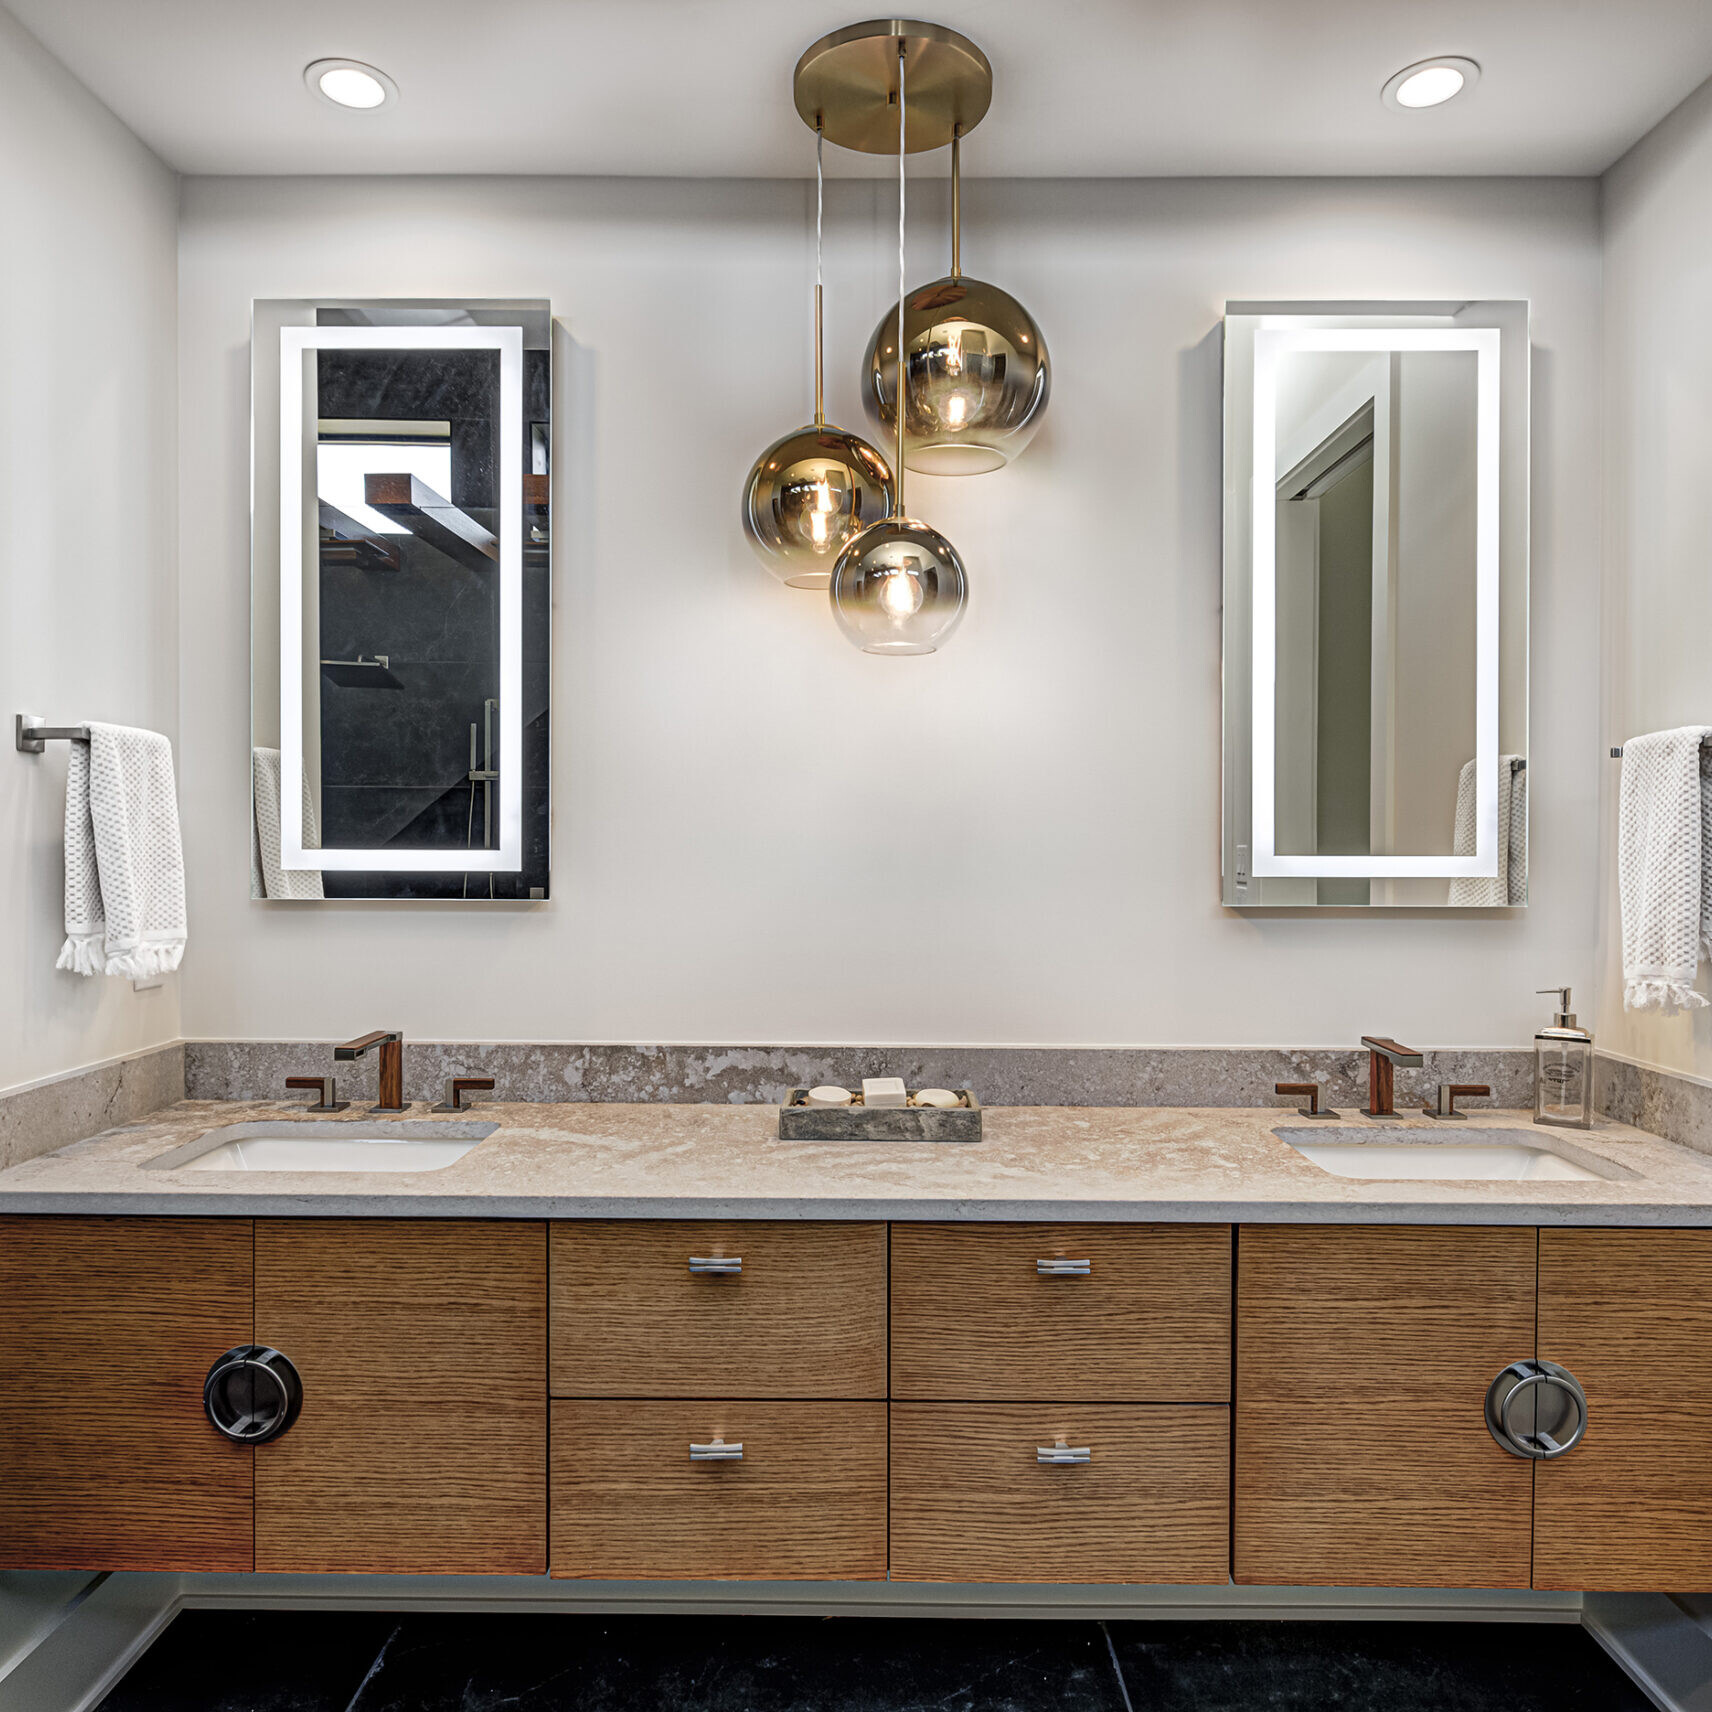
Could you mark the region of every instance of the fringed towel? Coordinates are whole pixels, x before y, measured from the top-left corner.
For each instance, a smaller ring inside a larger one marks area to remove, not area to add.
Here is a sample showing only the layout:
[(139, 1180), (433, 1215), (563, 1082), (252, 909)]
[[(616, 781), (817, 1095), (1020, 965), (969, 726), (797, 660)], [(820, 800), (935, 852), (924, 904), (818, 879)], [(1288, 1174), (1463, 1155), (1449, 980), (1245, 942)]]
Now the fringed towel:
[(1712, 734), (1712, 727), (1689, 726), (1628, 740), (1623, 749), (1619, 818), (1619, 864), (1625, 1008), (1669, 1013), (1706, 1006), (1708, 1000), (1694, 990), (1701, 944), (1712, 944), (1712, 785), (1703, 775), (1703, 744)]
[[(321, 899), (325, 896), (321, 871), (281, 868), (281, 754), (277, 749), (258, 747), (253, 750), (252, 896), (270, 899)], [(307, 774), (303, 775), (302, 802), (303, 843), (305, 848), (318, 847), (320, 841), (312, 795)]]
[[(1453, 907), (1525, 906), (1527, 899), (1527, 772), (1518, 755), (1500, 755), (1498, 769), (1498, 850), (1497, 875), (1489, 877), (1457, 877), (1450, 880), (1448, 902)], [(1454, 821), (1453, 855), (1474, 857), (1477, 845), (1476, 761), (1469, 760), (1460, 771)]]
[(111, 974), (141, 978), (178, 969), (187, 933), (184, 876), (171, 747), (157, 732), (91, 722), (89, 741), (70, 744), (65, 815), (65, 939), (56, 967), (83, 975)]

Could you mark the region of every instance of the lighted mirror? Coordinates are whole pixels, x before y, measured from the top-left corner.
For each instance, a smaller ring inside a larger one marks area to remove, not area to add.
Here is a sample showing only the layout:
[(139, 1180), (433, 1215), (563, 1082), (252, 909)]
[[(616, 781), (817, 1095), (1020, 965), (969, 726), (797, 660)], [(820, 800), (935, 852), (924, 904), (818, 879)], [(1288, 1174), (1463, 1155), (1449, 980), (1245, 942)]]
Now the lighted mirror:
[(1229, 306), (1225, 323), (1225, 681), (1223, 902), (1233, 906), (1515, 908), (1527, 902), (1528, 307), (1523, 303)]
[(527, 900), (547, 897), (551, 501), (551, 313), (547, 303), (438, 302), (257, 302), (253, 324), (253, 644), (251, 897), (276, 901), (352, 898)]

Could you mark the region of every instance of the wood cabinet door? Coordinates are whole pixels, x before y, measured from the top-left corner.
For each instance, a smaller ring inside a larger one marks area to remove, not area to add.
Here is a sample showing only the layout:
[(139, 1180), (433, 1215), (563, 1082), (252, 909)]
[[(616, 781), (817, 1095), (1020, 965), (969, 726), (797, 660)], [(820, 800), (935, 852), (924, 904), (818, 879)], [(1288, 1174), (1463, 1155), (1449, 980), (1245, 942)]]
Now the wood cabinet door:
[(250, 1220), (31, 1216), (0, 1218), (0, 1568), (111, 1570), (246, 1571), (252, 1567), (252, 1451), (218, 1435), (204, 1414), (202, 1388), (208, 1369), (226, 1350), (252, 1341), (252, 1229)]
[(1221, 1406), (894, 1403), (891, 1407), (891, 1576), (895, 1581), (1210, 1584), (1227, 1582), (1229, 1563), (1229, 1409)]
[(540, 1573), (546, 1568), (546, 1227), (540, 1222), (384, 1219), (256, 1221), (256, 1337), (290, 1357), (302, 1377), (301, 1415), (287, 1432), (256, 1450), (255, 1568), (266, 1572)]
[(1534, 1584), (1543, 1589), (1712, 1591), (1712, 1230), (1545, 1229), (1540, 1232), (1538, 1356), (1567, 1368), (1587, 1394), (1586, 1436), (1568, 1453), (1536, 1464)]
[(1501, 1450), (1484, 1425), (1485, 1390), (1507, 1363), (1535, 1353), (1536, 1232), (1529, 1227), (1244, 1227), (1238, 1239), (1233, 1569), (1237, 1583), (1526, 1588), (1531, 1578), (1533, 1464)]
[(595, 1220), (556, 1222), (551, 1229), (552, 1395), (566, 1397), (883, 1399), (886, 1392), (887, 1229), (882, 1223), (755, 1221)]
[[(565, 1578), (740, 1580), (882, 1580), (887, 1572), (887, 1484), (886, 1404), (866, 1401), (565, 1401), (552, 1404), (552, 1575)], [(692, 1460), (691, 1445), (703, 1447), (703, 1460)]]
[(898, 1223), (892, 1231), (892, 1396), (899, 1399), (945, 1400), (1223, 1403), (1230, 1398), (1231, 1231), (1228, 1225)]

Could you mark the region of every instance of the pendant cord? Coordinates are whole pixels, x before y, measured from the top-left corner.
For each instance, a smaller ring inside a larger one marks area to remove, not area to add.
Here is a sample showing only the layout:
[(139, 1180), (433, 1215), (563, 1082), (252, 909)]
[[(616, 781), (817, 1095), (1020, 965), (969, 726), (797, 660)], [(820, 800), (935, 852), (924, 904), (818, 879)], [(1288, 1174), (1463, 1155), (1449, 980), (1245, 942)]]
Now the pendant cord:
[(814, 393), (815, 427), (824, 427), (823, 252), (823, 212), (824, 196), (823, 173), (823, 121), (816, 116), (816, 238), (814, 304)]
[(960, 120), (954, 124), (951, 147), (951, 276), (954, 280), (960, 277), (960, 217), (961, 213), (960, 174), (960, 143), (962, 126)]
[(905, 165), (907, 120), (905, 76), (906, 41), (899, 37), (899, 123), (898, 146), (899, 206), (898, 241), (897, 380), (896, 468), (895, 473), (896, 516), (904, 517), (905, 393), (906, 376), (904, 336), (906, 177)]

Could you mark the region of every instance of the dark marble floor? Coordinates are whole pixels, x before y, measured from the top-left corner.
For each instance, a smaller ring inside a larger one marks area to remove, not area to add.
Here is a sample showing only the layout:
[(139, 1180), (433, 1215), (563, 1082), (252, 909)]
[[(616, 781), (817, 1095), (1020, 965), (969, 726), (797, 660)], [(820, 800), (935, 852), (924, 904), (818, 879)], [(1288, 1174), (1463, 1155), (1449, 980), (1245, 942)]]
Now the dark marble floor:
[(1649, 1703), (1584, 1632), (1575, 1626), (1437, 1623), (1140, 1622), (1122, 1623), (705, 1617), (617, 1617), (196, 1611), (182, 1614), (102, 1705), (100, 1712), (935, 1712), (1649, 1712)]

